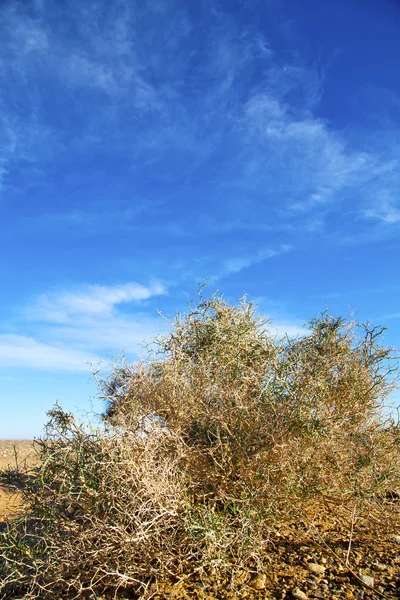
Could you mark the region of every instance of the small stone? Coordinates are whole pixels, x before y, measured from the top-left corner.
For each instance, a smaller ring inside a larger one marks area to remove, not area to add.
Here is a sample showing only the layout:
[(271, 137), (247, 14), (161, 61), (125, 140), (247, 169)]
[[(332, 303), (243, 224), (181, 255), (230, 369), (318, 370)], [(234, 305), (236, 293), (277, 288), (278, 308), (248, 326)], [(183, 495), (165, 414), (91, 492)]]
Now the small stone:
[(292, 592), (293, 597), (297, 599), (298, 600), (306, 600), (308, 599), (307, 595), (298, 588), (294, 588), (296, 589)]
[(240, 569), (236, 572), (235, 577), (235, 581), (237, 585), (239, 585), (243, 584), (247, 581), (248, 577), (248, 575), (247, 571), (243, 569)]
[(372, 565), (373, 569), (377, 571), (382, 572), (386, 570), (387, 569), (387, 565), (378, 562), (374, 562)]
[(379, 585), (378, 585), (376, 589), (377, 589), (378, 592), (383, 593), (385, 592), (385, 588), (383, 586)]
[(325, 567), (316, 563), (315, 563), (312, 562), (307, 564), (307, 569), (312, 573), (320, 576), (324, 575), (325, 571)]
[(260, 590), (265, 589), (266, 585), (266, 579), (267, 579), (265, 574), (258, 574), (250, 581), (250, 585), (253, 589)]
[(399, 544), (400, 544), (400, 535), (396, 535), (394, 534), (389, 536), (389, 540), (394, 543)]
[(360, 575), (360, 578), (365, 585), (371, 588), (375, 587), (374, 586), (374, 578), (370, 576), (366, 575)]

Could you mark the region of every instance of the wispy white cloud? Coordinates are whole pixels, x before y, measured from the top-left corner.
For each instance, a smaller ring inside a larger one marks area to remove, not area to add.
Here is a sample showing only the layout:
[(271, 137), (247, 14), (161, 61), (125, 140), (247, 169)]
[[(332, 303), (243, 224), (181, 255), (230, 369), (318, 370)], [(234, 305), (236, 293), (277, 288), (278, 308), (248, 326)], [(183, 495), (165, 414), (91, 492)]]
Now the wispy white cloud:
[(306, 326), (305, 321), (294, 315), (283, 299), (275, 300), (269, 297), (259, 296), (254, 299), (259, 314), (263, 315), (266, 321), (266, 325), (271, 334), (281, 338), (287, 336), (290, 338), (302, 337), (309, 334), (309, 330)]
[[(143, 350), (143, 344), (149, 342), (165, 327), (165, 323), (158, 316), (155, 309), (149, 313), (143, 310), (143, 302), (167, 292), (159, 282), (146, 287), (137, 283), (127, 283), (115, 286), (93, 285), (67, 292), (43, 294), (22, 314), (19, 322), (14, 324), (14, 329), (30, 331), (29, 335), (17, 333), (0, 333), (0, 361), (3, 367), (15, 367), (76, 372), (88, 370), (87, 363), (124, 352), (131, 357), (140, 355)], [(125, 310), (121, 309), (124, 304)]]
[(49, 339), (61, 339), (75, 348), (84, 349), (88, 352), (92, 350), (102, 355), (119, 354), (123, 352), (131, 357), (137, 357), (144, 353), (146, 344), (151, 342), (155, 336), (166, 330), (165, 323), (154, 310), (153, 313), (137, 312), (127, 315), (123, 315), (117, 312), (107, 316), (83, 315), (77, 315), (74, 320), (63, 324), (42, 323), (38, 330)]
[[(391, 160), (385, 159), (378, 147), (375, 151), (366, 151), (354, 148), (342, 133), (336, 131), (328, 124), (308, 111), (293, 111), (293, 107), (266, 93), (255, 95), (247, 104), (244, 115), (244, 121), (250, 140), (256, 140), (260, 146), (270, 151), (260, 155), (252, 169), (259, 171), (264, 160), (266, 167), (271, 167), (271, 154), (280, 174), (285, 174), (279, 184), (287, 196), (288, 217), (292, 219), (293, 213), (322, 209), (327, 211), (327, 204), (343, 202), (343, 192), (367, 187), (378, 180), (389, 197), (394, 192), (395, 188), (388, 179), (388, 174), (398, 173), (398, 166)], [(272, 173), (266, 168), (269, 178)]]
[(59, 345), (43, 343), (33, 338), (22, 335), (12, 334), (0, 334), (0, 359), (2, 368), (16, 368), (23, 369), (27, 368), (47, 370), (51, 370), (75, 372), (88, 372), (87, 360), (93, 361), (97, 360), (97, 355), (65, 347)]
[[(377, 322), (385, 323), (388, 320), (393, 320), (400, 319), (400, 312), (396, 312), (394, 313), (386, 314), (378, 316), (376, 319)], [(398, 293), (398, 288), (396, 290)]]
[(186, 286), (188, 285), (192, 286), (193, 282), (206, 281), (209, 285), (213, 285), (223, 279), (232, 275), (236, 275), (244, 270), (270, 260), (286, 254), (292, 251), (295, 248), (289, 244), (284, 244), (253, 250), (248, 249), (244, 244), (240, 247), (236, 243), (224, 249), (223, 254), (217, 257), (210, 254), (192, 259), (186, 257), (182, 257), (169, 266), (178, 274), (181, 284)]
[(286, 336), (290, 338), (302, 337), (309, 334), (309, 331), (302, 326), (297, 323), (296, 321), (292, 323), (288, 322), (280, 322), (279, 321), (271, 323), (271, 332), (276, 334), (278, 338), (283, 338)]
[(277, 256), (288, 252), (292, 250), (292, 246), (288, 245), (283, 245), (275, 249), (269, 248), (264, 248), (252, 254), (244, 255), (228, 259), (223, 262), (218, 274), (210, 279), (211, 282), (215, 281), (226, 276), (238, 273), (242, 270)]
[(139, 302), (166, 293), (162, 284), (156, 283), (148, 287), (135, 283), (127, 283), (122, 285), (112, 286), (91, 285), (80, 291), (69, 292), (58, 294), (43, 294), (28, 312), (31, 318), (48, 322), (67, 323), (77, 317), (90, 316), (100, 317), (111, 315), (115, 307), (123, 303)]
[[(400, 186), (397, 197), (393, 197), (384, 191), (378, 192), (373, 205), (369, 208), (365, 208), (363, 211), (363, 215), (367, 218), (381, 221), (386, 224), (394, 224), (400, 222)], [(400, 184), (400, 176), (399, 178), (399, 186)]]
[(114, 206), (112, 210), (98, 206), (94, 208), (89, 207), (61, 212), (52, 212), (20, 218), (17, 228), (22, 235), (33, 228), (37, 231), (42, 231), (49, 235), (57, 237), (67, 228), (70, 235), (78, 237), (100, 236), (106, 233), (127, 232), (136, 233), (145, 230), (150, 234), (157, 235), (163, 234), (180, 237), (191, 237), (191, 232), (180, 223), (171, 221), (165, 218), (166, 210), (161, 203), (141, 201), (137, 200), (133, 207), (120, 207)]

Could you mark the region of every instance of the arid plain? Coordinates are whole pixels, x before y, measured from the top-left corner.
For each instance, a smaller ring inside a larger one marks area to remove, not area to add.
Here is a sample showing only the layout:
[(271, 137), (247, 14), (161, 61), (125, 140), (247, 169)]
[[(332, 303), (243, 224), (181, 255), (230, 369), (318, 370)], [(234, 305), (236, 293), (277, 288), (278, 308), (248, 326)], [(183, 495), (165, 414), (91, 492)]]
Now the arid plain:
[[(19, 465), (25, 463), (29, 465), (34, 462), (34, 457), (33, 442), (26, 440), (0, 440), (0, 470), (7, 469), (14, 469)], [(19, 493), (12, 489), (8, 486), (0, 483), (0, 526), (7, 519), (17, 514), (20, 508), (21, 504)]]

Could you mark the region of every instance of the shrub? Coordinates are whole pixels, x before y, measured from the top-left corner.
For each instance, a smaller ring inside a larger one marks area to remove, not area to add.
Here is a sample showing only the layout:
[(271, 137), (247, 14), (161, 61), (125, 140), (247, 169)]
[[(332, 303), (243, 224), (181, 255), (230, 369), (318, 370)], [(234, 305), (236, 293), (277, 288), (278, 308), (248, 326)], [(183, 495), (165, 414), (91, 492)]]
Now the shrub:
[(278, 339), (246, 300), (231, 306), (218, 294), (206, 299), (200, 293), (198, 302), (172, 321), (170, 334), (157, 339), (149, 359), (133, 366), (115, 365), (111, 377), (98, 383), (105, 401), (104, 430), (90, 433), (58, 407), (50, 411), (46, 435), (36, 443), (40, 463), (24, 491), (26, 514), (8, 526), (1, 543), (3, 590), (23, 590), (27, 597), (77, 597), (91, 590), (116, 595), (122, 590), (142, 593), (151, 581), (177, 577), (206, 568), (233, 569), (237, 566), (262, 565), (264, 548), (274, 524), (296, 517), (311, 498), (342, 503), (354, 498), (361, 503), (375, 502), (399, 485), (399, 427), (385, 418), (382, 408), (396, 382), (396, 355), (380, 343), (384, 329), (362, 326), (324, 313), (310, 322), (308, 335), (295, 339)]

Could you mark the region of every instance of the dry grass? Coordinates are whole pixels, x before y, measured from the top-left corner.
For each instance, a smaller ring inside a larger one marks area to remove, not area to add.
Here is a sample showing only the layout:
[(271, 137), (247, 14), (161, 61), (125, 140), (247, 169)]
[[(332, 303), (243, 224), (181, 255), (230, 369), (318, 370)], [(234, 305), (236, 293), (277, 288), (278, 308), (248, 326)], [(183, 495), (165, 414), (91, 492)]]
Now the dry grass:
[[(24, 593), (26, 598), (82, 597), (93, 592), (115, 598), (124, 593), (137, 598), (157, 582), (186, 580), (191, 573), (201, 578), (218, 571), (218, 578), (243, 568), (261, 573), (268, 558), (266, 551), (281, 525), (304, 520), (311, 502), (322, 514), (333, 506), (340, 516), (349, 505), (357, 508), (357, 516), (350, 519), (352, 540), (369, 515), (383, 524), (387, 513), (386, 495), (400, 487), (399, 425), (385, 420), (380, 408), (395, 384), (394, 353), (380, 344), (382, 329), (363, 326), (324, 314), (310, 322), (310, 336), (295, 340), (276, 340), (246, 300), (233, 307), (216, 295), (206, 301), (202, 296), (186, 315), (175, 317), (171, 334), (158, 340), (150, 360), (131, 367), (124, 364), (114, 368), (112, 377), (99, 383), (106, 402), (105, 431), (88, 432), (58, 407), (50, 411), (47, 433), (37, 444), (38, 468), (24, 490), (26, 513), (8, 526), (0, 547), (3, 596)], [(234, 575), (229, 583), (234, 590), (238, 585)], [(308, 535), (317, 535), (309, 526)]]

